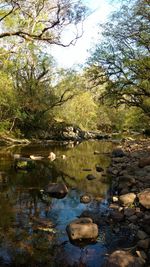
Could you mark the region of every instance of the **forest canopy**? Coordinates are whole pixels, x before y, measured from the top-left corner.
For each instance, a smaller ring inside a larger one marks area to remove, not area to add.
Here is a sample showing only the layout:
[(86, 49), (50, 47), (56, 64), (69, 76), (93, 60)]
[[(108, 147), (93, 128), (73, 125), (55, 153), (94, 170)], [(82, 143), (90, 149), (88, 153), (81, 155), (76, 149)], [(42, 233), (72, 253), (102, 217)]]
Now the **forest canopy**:
[[(46, 131), (55, 122), (64, 122), (67, 124), (75, 124), (86, 130), (117, 131), (131, 128), (135, 130), (149, 128), (150, 106), (150, 6), (149, 0), (122, 1), (120, 8), (111, 15), (105, 24), (97, 26), (97, 31), (101, 32), (99, 40), (91, 50), (91, 55), (86, 64), (78, 69), (68, 69), (58, 68), (49, 48), (53, 45), (65, 47), (76, 43), (83, 33), (83, 23), (88, 15), (89, 11), (82, 1), (62, 0), (57, 1), (45, 0), (29, 0), (25, 1), (19, 0), (0, 1), (0, 73), (1, 77), (0, 86), (0, 131), (11, 132), (20, 135), (29, 135), (36, 131)], [(72, 33), (67, 40), (64, 38), (65, 34), (69, 29)]]
[(150, 116), (150, 2), (147, 0), (138, 0), (134, 1), (127, 1), (127, 3), (122, 5), (119, 11), (113, 13), (108, 22), (103, 27), (103, 41), (100, 41), (96, 46), (89, 61), (89, 63), (100, 69), (93, 78), (93, 84), (97, 86), (103, 78), (107, 84), (105, 92), (101, 95), (101, 99), (109, 99), (114, 106), (117, 107), (123, 104), (125, 105), (138, 107), (148, 116)]

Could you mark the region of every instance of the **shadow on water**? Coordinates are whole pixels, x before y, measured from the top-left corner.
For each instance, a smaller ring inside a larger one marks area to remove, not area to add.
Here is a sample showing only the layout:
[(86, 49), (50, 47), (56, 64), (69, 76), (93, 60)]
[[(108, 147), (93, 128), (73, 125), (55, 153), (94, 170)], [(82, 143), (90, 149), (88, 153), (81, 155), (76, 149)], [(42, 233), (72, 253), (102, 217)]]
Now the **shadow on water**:
[[(69, 222), (78, 217), (85, 212), (94, 213), (97, 217), (107, 212), (107, 198), (109, 186), (109, 181), (106, 176), (105, 171), (110, 161), (108, 154), (112, 151), (113, 146), (111, 142), (97, 141), (88, 141), (73, 147), (42, 145), (38, 146), (34, 145), (14, 147), (6, 150), (1, 149), (0, 156), (0, 266), (12, 266), (16, 267), (25, 266), (31, 267), (50, 266), (81, 266), (94, 267), (101, 266), (111, 239), (111, 229), (103, 223), (99, 222), (99, 236), (96, 243), (92, 244), (71, 244), (66, 233), (66, 227)], [(41, 155), (44, 159), (36, 162), (36, 168), (30, 171), (22, 170), (16, 171), (13, 167), (13, 161), (11, 155), (15, 153), (20, 153), (23, 157), (28, 157), (32, 154), (36, 156)], [(46, 196), (40, 191), (50, 182), (64, 182), (67, 186), (69, 190), (68, 194), (62, 199), (58, 199)], [(83, 194), (87, 194), (91, 196), (92, 201), (88, 204), (80, 203), (80, 198)], [(52, 150), (57, 156), (55, 161), (51, 162), (46, 158)], [(96, 172), (96, 165), (103, 167), (104, 172)], [(87, 174), (91, 174), (96, 178), (90, 181), (86, 179)], [(63, 154), (67, 155), (65, 159), (60, 158)], [(99, 150), (99, 154), (93, 152)]]

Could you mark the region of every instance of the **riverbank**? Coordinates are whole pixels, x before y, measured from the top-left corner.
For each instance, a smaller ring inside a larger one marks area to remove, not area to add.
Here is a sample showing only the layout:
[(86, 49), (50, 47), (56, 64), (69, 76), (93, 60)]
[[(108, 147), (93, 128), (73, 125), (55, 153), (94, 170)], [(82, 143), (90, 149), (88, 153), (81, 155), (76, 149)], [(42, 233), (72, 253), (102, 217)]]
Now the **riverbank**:
[(134, 246), (127, 251), (123, 250), (112, 251), (108, 257), (105, 266), (113, 267), (138, 266), (150, 266), (150, 138), (137, 141), (132, 140), (130, 141), (125, 141), (120, 147), (115, 149), (112, 153), (111, 163), (107, 171), (112, 180), (110, 212), (110, 222), (112, 225), (114, 233), (119, 233), (123, 227), (129, 229), (135, 241)]
[(79, 128), (71, 126), (66, 126), (67, 127), (58, 128), (48, 133), (44, 132), (36, 134), (31, 136), (30, 138), (16, 138), (15, 136), (11, 136), (8, 132), (8, 134), (0, 134), (0, 146), (5, 146), (23, 144), (38, 143), (36, 144), (43, 143), (45, 144), (57, 142), (61, 143), (66, 142), (82, 142), (82, 141), (91, 139), (98, 140), (107, 140), (111, 138), (111, 135), (106, 133), (102, 133), (98, 131), (84, 131)]

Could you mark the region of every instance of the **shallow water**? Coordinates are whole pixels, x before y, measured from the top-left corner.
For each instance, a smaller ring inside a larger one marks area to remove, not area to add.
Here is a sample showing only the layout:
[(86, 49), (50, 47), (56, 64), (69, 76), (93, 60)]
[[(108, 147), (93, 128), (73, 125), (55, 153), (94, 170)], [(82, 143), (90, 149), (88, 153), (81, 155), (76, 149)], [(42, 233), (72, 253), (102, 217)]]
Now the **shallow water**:
[[(68, 223), (79, 216), (84, 212), (92, 212), (97, 215), (107, 214), (107, 201), (110, 183), (109, 178), (101, 173), (96, 171), (96, 164), (100, 165), (105, 171), (110, 162), (109, 154), (113, 148), (113, 143), (104, 141), (87, 141), (74, 146), (71, 144), (64, 146), (59, 146), (55, 144), (43, 145), (16, 146), (9, 148), (4, 147), (0, 149), (0, 266), (25, 266), (29, 267), (50, 266), (81, 266), (94, 267), (101, 266), (111, 242), (112, 238), (111, 229), (103, 223), (99, 223), (99, 236), (96, 243), (92, 244), (71, 244), (66, 233), (66, 227)], [(36, 162), (36, 168), (30, 171), (22, 170), (16, 171), (13, 166), (13, 161), (12, 154), (19, 153), (24, 157), (28, 157), (31, 155), (42, 155), (45, 159)], [(64, 198), (60, 199), (45, 196), (41, 191), (50, 181), (55, 182), (63, 182), (67, 185), (69, 192)], [(90, 195), (93, 200), (88, 204), (80, 203), (80, 196), (86, 193)], [(47, 159), (48, 155), (52, 150), (58, 157), (52, 162)], [(86, 179), (87, 174), (92, 174), (97, 178), (91, 181)], [(51, 225), (47, 227), (40, 222), (45, 222)], [(60, 155), (66, 155), (66, 159), (62, 159)], [(99, 151), (101, 154), (94, 154), (94, 151)]]

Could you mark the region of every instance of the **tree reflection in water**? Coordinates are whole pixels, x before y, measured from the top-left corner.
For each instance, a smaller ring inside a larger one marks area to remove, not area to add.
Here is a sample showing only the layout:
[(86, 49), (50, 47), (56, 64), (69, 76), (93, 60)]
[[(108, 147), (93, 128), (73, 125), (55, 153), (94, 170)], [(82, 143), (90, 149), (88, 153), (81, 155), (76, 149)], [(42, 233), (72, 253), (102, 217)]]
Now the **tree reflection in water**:
[[(109, 159), (105, 154), (110, 152), (113, 144), (104, 142), (95, 142), (82, 143), (76, 147), (72, 148), (58, 147), (30, 146), (15, 148), (9, 153), (19, 153), (24, 156), (29, 157), (29, 155), (42, 155), (44, 159), (36, 163), (36, 168), (30, 171), (15, 171), (12, 166), (12, 161), (11, 157), (3, 157), (0, 164), (0, 170), (5, 178), (0, 180), (0, 258), (1, 266), (29, 266), (34, 267), (47, 266), (96, 266), (97, 262), (102, 262), (106, 249), (106, 239), (100, 240), (95, 244), (90, 244), (82, 247), (71, 244), (66, 233), (66, 225), (73, 219), (79, 216), (86, 210), (100, 212), (105, 204), (105, 202), (101, 202), (95, 199), (106, 197), (109, 185), (105, 183), (101, 183), (102, 174), (96, 171), (95, 167), (98, 163), (105, 170), (109, 163)], [(69, 192), (65, 198), (59, 199), (48, 197), (43, 198), (41, 191), (49, 182), (63, 182), (67, 185)], [(86, 205), (80, 202), (80, 196), (86, 193), (91, 194), (92, 202)], [(47, 156), (52, 149), (59, 158), (52, 162), (47, 161)], [(87, 172), (83, 169), (92, 169), (87, 173), (92, 173), (96, 178), (93, 182), (86, 179)], [(99, 155), (94, 154), (95, 149), (100, 151)], [(66, 158), (64, 161), (60, 156), (66, 154)], [(99, 231), (105, 235), (105, 231)]]

